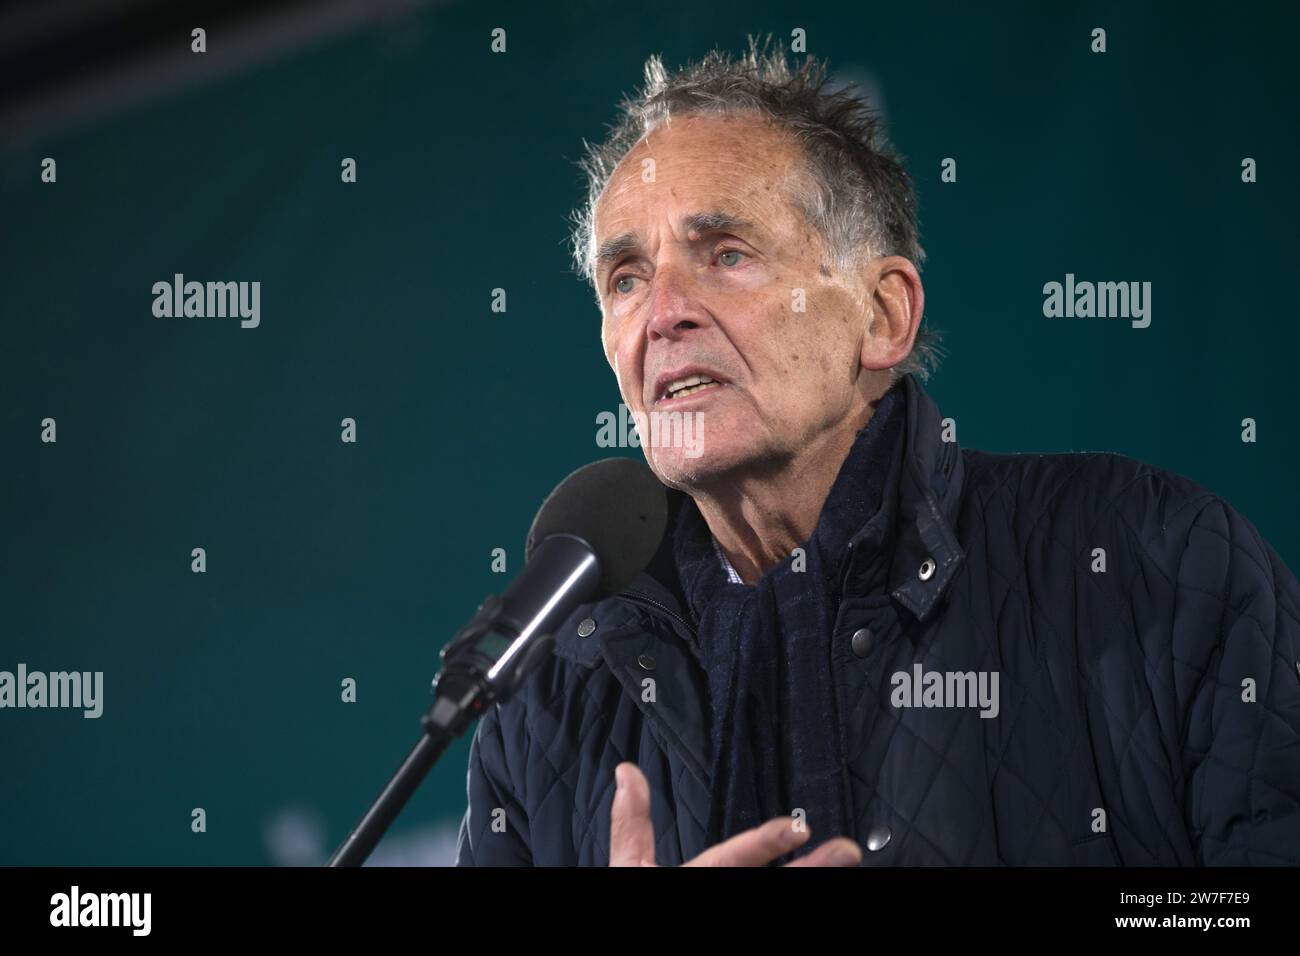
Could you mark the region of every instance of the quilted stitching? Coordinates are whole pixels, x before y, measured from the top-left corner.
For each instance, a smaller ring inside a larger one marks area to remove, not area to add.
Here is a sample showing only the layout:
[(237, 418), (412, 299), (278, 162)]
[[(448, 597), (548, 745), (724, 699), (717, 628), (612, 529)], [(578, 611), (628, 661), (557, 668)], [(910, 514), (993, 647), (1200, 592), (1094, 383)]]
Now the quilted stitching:
[[(886, 822), (895, 836), (863, 865), (1300, 863), (1300, 585), (1249, 521), (1194, 481), (1112, 454), (1001, 455), (965, 450), (952, 531), (966, 558), (924, 623), (887, 596), (880, 565), (851, 579), (835, 640), (867, 625), (882, 635), (868, 660), (836, 659), (839, 714), (862, 722), (844, 759), (857, 837)], [(658, 863), (678, 864), (702, 851), (711, 794), (684, 742), (628, 693), (603, 661), (587, 667), (557, 657), (538, 669), (518, 696), (483, 721), (472, 748), (458, 858), (461, 864), (605, 864), (615, 764), (636, 760), (650, 780)], [(1002, 702), (998, 718), (985, 720), (972, 710), (896, 710), (889, 701), (887, 674), (916, 662), (928, 670), (997, 669)], [(642, 630), (655, 641), (680, 640), (667, 619), (612, 599), (580, 613)], [(914, 442), (936, 442), (938, 412), (923, 397)], [(660, 670), (659, 693), (690, 693), (690, 681)], [(490, 806), (506, 806), (510, 838), (489, 832)], [(1106, 574), (1091, 572), (1093, 547), (1107, 551)], [(1256, 703), (1241, 701), (1241, 679), (1256, 679)], [(1092, 832), (1092, 813), (1106, 810), (1106, 832)]]

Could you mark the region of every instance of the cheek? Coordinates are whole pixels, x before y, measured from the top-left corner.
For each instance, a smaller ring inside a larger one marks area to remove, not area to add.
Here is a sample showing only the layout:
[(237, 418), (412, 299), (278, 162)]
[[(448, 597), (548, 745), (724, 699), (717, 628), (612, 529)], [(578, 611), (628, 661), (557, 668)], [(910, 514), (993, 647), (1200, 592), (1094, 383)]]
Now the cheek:
[(827, 290), (809, 296), (806, 300), (806, 311), (795, 311), (793, 301), (774, 301), (768, 306), (766, 327), (772, 331), (762, 350), (766, 357), (764, 365), (773, 372), (772, 379), (782, 393), (778, 400), (786, 408), (798, 408), (818, 405), (826, 400), (826, 391), (847, 374), (854, 364), (856, 341), (851, 332), (851, 302), (841, 291)]
[(824, 356), (831, 354), (842, 335), (843, 325), (827, 323), (826, 303), (813, 296), (797, 301), (793, 295), (772, 298), (764, 304), (762, 326), (764, 330), (762, 351), (766, 354), (768, 367), (776, 369), (784, 379), (813, 376), (824, 363)]
[(636, 357), (624, 351), (620, 351), (617, 343), (611, 353), (611, 361), (617, 384), (626, 404), (634, 408), (638, 407), (640, 403), (640, 393), (639, 382), (634, 380), (637, 366)]
[(626, 359), (621, 355), (622, 339), (616, 324), (607, 319), (602, 323), (601, 334), (601, 344), (606, 360), (618, 378), (621, 367), (626, 366)]
[(856, 329), (859, 324), (855, 318), (856, 305), (849, 295), (840, 290), (832, 290), (819, 295), (809, 303), (809, 340), (815, 342), (817, 350), (828, 356), (841, 357), (854, 353), (857, 347), (859, 339)]
[(856, 306), (852, 298), (845, 290), (835, 287), (821, 289), (809, 296), (808, 311), (811, 321), (824, 330), (844, 329), (850, 322)]

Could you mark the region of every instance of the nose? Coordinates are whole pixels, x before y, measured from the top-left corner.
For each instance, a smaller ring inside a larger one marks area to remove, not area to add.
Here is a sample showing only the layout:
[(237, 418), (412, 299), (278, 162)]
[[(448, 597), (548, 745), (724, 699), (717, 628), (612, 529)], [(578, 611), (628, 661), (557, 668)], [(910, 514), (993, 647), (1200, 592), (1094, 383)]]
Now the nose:
[(698, 328), (708, 320), (708, 314), (701, 303), (693, 280), (686, 271), (675, 265), (662, 265), (657, 270), (651, 284), (648, 322), (646, 332), (650, 342), (660, 339), (678, 340), (690, 329)]

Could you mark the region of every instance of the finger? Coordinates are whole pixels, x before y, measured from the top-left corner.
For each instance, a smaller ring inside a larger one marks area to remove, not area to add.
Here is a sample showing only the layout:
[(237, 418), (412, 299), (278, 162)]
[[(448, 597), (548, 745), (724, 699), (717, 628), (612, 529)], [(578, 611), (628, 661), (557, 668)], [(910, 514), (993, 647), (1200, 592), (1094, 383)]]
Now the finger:
[(758, 827), (746, 831), (708, 849), (683, 865), (690, 866), (762, 866), (802, 845), (810, 837), (806, 825), (795, 829), (793, 817), (786, 816), (772, 819)]
[(617, 788), (611, 810), (610, 866), (655, 866), (653, 823), (651, 818), (649, 786), (644, 775), (634, 763), (624, 762), (615, 767), (616, 778), (622, 785)]
[(828, 841), (806, 855), (786, 864), (790, 867), (814, 867), (833, 866), (855, 867), (861, 862), (862, 856), (860, 848), (853, 841), (846, 838), (839, 838)]

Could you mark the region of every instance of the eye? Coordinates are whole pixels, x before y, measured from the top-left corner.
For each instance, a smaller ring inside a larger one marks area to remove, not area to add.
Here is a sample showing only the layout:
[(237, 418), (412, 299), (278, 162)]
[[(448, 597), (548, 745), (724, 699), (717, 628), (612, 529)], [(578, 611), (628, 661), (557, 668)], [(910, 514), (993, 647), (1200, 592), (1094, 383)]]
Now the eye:
[(634, 282), (637, 277), (630, 275), (624, 275), (616, 278), (613, 283), (615, 291), (619, 294), (629, 294), (632, 290), (630, 286), (624, 286), (624, 283)]
[(739, 264), (740, 259), (738, 258), (727, 262), (727, 257), (743, 257), (747, 255), (739, 250), (731, 250), (723, 250), (716, 257), (719, 262), (726, 267), (731, 268)]

